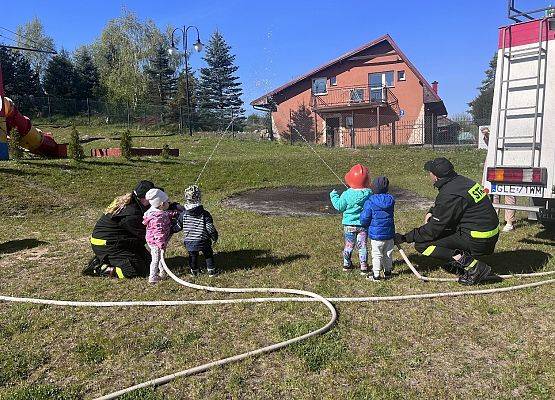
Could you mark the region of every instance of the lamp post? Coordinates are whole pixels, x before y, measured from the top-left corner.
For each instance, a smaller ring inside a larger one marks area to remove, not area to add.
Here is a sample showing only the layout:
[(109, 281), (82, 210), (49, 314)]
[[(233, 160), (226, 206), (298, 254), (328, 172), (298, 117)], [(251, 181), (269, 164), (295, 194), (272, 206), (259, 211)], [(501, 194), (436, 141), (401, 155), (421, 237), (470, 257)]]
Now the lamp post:
[(190, 102), (189, 81), (188, 65), (187, 46), (187, 33), (190, 28), (194, 28), (197, 33), (197, 40), (193, 46), (196, 51), (200, 52), (204, 46), (200, 40), (199, 32), (197, 27), (193, 25), (181, 28), (176, 28), (172, 31), (171, 38), (171, 46), (168, 50), (170, 55), (178, 55), (178, 49), (175, 43), (174, 36), (175, 32), (179, 30), (182, 32), (183, 42), (183, 49), (185, 60), (185, 68), (187, 107), (187, 118), (189, 134), (191, 137), (192, 135)]

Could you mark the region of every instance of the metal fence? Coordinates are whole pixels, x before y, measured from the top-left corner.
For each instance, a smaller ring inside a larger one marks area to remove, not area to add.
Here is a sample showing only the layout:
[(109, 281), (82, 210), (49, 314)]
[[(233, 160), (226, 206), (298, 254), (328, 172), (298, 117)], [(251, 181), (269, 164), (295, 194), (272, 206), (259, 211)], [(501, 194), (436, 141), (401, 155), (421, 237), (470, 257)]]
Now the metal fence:
[[(361, 114), (353, 114), (340, 117), (340, 122), (338, 127), (336, 115), (334, 119), (334, 125), (325, 123), (329, 121), (324, 117), (324, 122), (316, 136), (329, 146), (340, 147), (350, 147), (354, 148), (371, 146), (392, 145), (428, 145), (432, 146), (451, 145), (477, 145), (479, 136), (479, 126), (489, 125), (489, 120), (475, 121), (469, 116), (459, 116), (452, 118), (445, 117), (425, 116), (413, 118), (394, 115), (384, 115), (378, 119), (375, 115)], [(314, 136), (314, 127), (311, 132), (307, 132), (307, 136)]]

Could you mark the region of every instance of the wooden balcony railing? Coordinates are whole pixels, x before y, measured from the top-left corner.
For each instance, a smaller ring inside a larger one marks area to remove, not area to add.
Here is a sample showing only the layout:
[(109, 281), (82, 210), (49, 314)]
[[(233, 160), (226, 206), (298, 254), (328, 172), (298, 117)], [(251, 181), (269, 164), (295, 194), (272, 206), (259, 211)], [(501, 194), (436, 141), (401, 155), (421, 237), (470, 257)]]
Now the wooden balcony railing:
[(360, 85), (362, 86), (338, 87), (329, 88), (325, 94), (312, 94), (312, 105), (313, 109), (318, 110), (333, 108), (351, 107), (362, 108), (366, 106), (377, 106), (385, 104), (392, 104), (397, 102), (397, 99), (390, 89), (384, 86), (378, 88)]

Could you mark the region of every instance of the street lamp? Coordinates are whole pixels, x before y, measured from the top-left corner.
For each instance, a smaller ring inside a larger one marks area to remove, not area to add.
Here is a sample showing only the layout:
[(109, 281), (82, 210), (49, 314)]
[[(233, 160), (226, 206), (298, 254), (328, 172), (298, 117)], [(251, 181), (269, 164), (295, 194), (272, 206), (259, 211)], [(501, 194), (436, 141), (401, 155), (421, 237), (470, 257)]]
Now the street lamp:
[(190, 104), (189, 81), (188, 64), (187, 47), (188, 49), (187, 40), (187, 33), (190, 28), (195, 28), (197, 35), (197, 40), (193, 46), (196, 51), (199, 52), (203, 49), (203, 44), (200, 40), (200, 37), (198, 29), (196, 26), (183, 26), (183, 28), (176, 28), (172, 31), (171, 38), (171, 46), (168, 50), (168, 52), (171, 56), (178, 55), (179, 51), (175, 43), (174, 36), (175, 32), (179, 30), (182, 32), (183, 42), (183, 49), (185, 60), (186, 91), (187, 101), (187, 116), (189, 135), (192, 136), (192, 131), (190, 115), (191, 116)]

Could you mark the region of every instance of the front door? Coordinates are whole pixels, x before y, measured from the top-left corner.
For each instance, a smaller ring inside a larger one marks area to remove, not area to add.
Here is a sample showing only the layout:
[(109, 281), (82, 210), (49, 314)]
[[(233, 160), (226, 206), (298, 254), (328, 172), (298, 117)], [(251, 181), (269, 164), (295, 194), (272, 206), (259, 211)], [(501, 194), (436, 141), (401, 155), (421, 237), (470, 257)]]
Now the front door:
[(326, 144), (328, 147), (332, 147), (336, 146), (339, 133), (339, 117), (326, 117)]

